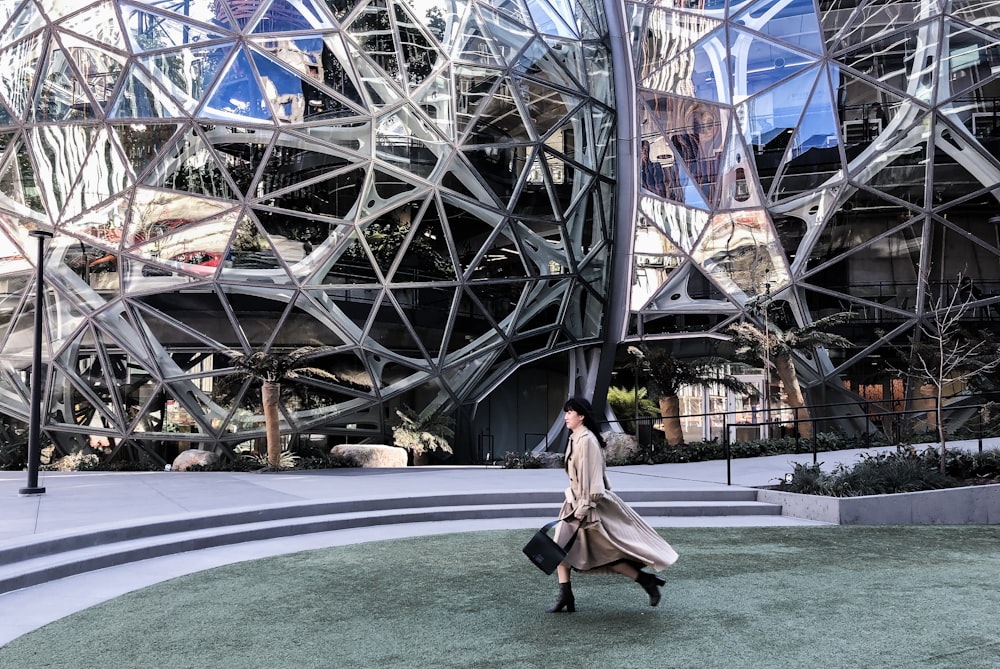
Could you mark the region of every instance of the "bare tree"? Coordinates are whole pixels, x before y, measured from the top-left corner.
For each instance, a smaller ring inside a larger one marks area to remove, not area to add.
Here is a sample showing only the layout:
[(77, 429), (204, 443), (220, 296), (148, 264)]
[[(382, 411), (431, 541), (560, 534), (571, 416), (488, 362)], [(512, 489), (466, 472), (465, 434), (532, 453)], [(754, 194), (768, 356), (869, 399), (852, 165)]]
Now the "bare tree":
[[(959, 289), (952, 291), (950, 296), (941, 295), (930, 303), (928, 313), (908, 341), (908, 348), (892, 347), (902, 358), (910, 361), (906, 369), (893, 368), (899, 376), (918, 386), (931, 386), (934, 403), (933, 409), (940, 451), (940, 470), (944, 474), (947, 432), (944, 416), (945, 389), (951, 387), (960, 390), (1000, 367), (1000, 350), (991, 333), (985, 330), (974, 333), (967, 330), (964, 323), (977, 307), (972, 304), (977, 298), (974, 292), (961, 289), (966, 283), (960, 273), (958, 279)], [(922, 280), (924, 290), (930, 293), (926, 275)]]
[[(840, 312), (816, 320), (806, 326), (781, 328), (772, 320), (768, 321), (766, 329), (748, 321), (733, 324), (729, 329), (732, 334), (737, 354), (752, 356), (763, 361), (766, 367), (772, 363), (785, 391), (787, 404), (793, 409), (799, 434), (806, 438), (811, 437), (813, 432), (810, 413), (805, 403), (794, 362), (793, 353), (797, 351), (811, 351), (817, 347), (834, 348), (845, 348), (853, 345), (844, 337), (828, 331), (832, 327), (851, 319), (850, 312)], [(770, 369), (765, 369), (765, 374), (770, 376)]]

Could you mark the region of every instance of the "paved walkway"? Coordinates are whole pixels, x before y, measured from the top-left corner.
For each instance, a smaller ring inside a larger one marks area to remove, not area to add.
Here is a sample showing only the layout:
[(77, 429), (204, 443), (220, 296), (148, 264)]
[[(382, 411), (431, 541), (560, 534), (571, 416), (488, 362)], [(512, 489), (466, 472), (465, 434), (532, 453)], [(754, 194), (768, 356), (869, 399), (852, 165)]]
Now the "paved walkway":
[[(417, 495), (551, 490), (560, 491), (567, 485), (563, 470), (510, 470), (481, 467), (437, 467), (397, 469), (341, 469), (271, 474), (151, 472), (124, 473), (71, 473), (41, 472), (39, 482), (47, 491), (37, 496), (20, 496), (17, 491), (26, 485), (25, 472), (0, 472), (0, 547), (105, 527), (139, 524), (211, 511), (238, 510), (297, 503), (413, 497)], [(156, 558), (95, 571), (0, 595), (0, 645), (61, 617), (148, 585), (216, 566), (273, 555), (382, 539), (476, 530), (536, 527), (537, 517), (414, 523), (342, 530), (245, 543)], [(733, 460), (731, 472), (724, 461), (612, 468), (607, 475), (614, 490), (703, 490), (733, 486), (756, 487), (774, 484), (798, 463), (812, 462), (811, 454)], [(815, 524), (779, 516), (650, 517), (651, 524), (661, 527), (679, 526)], [(856, 462), (860, 453), (886, 449), (818, 454), (825, 468)]]

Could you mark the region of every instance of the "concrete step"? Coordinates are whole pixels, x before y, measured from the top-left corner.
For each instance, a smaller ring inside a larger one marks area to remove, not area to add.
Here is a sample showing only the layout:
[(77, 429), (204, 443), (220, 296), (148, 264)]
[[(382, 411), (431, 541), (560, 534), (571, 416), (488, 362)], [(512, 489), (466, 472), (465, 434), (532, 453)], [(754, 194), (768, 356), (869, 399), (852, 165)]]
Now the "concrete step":
[[(535, 518), (540, 526), (556, 516), (563, 496), (546, 492), (445, 495), (267, 506), (166, 518), (148, 523), (90, 528), (77, 532), (50, 534), (0, 547), (0, 594), (85, 572), (156, 557), (246, 542), (365, 527), (446, 521), (509, 518)], [(633, 491), (622, 495), (639, 514), (650, 518), (708, 516), (773, 516), (782, 514), (780, 505), (753, 502), (754, 491), (719, 490), (706, 494), (690, 494), (697, 491), (649, 491)]]

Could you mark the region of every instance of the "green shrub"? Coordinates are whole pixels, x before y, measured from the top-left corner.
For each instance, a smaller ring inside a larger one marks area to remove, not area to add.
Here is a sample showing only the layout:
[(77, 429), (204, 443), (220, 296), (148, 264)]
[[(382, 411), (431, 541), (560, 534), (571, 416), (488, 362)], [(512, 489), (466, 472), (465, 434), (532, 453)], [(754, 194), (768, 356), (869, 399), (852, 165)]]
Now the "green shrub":
[(920, 453), (912, 447), (899, 451), (861, 456), (861, 461), (851, 466), (839, 465), (827, 474), (822, 471), (821, 464), (813, 465), (795, 464), (790, 482), (779, 484), (778, 489), (789, 492), (843, 497), (925, 491), (982, 483), (1000, 482), (1000, 449), (976, 453), (954, 450), (946, 452), (946, 474), (940, 474), (940, 455), (937, 449), (929, 448)]
[(28, 451), (26, 443), (6, 443), (0, 444), (0, 470), (15, 471), (20, 471), (26, 469), (28, 462), (27, 451)]
[(508, 469), (539, 469), (544, 468), (544, 463), (538, 456), (530, 452), (521, 454), (509, 452), (504, 456), (503, 468)]

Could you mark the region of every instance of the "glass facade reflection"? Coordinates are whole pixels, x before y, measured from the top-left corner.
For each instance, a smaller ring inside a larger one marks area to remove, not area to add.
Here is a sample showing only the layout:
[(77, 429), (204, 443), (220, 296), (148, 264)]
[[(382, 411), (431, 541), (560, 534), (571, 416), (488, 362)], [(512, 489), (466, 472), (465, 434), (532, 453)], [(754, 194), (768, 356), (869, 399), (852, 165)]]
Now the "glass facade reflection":
[[(45, 309), (45, 436), (67, 451), (94, 441), (169, 458), (167, 443), (225, 449), (263, 430), (256, 390), (231, 384), (225, 352), (332, 346), (321, 364), (334, 378), (288, 388), (282, 415), (282, 433), (382, 438), (397, 406), (446, 411), (491, 401), (513, 373), (526, 375), (514, 413), (541, 412), (495, 450), (517, 450), (524, 433), (544, 433), (553, 415), (531, 404), (539, 392), (559, 397), (582, 377), (599, 393), (608, 379), (591, 373), (579, 353), (639, 340), (676, 340), (677, 349), (721, 336), (764, 293), (800, 324), (840, 310), (856, 314), (844, 332), (856, 346), (795, 361), (812, 399), (898, 398), (900, 391), (873, 362), (889, 340), (904, 341), (939, 296), (952, 294), (958, 274), (971, 277), (979, 290), (978, 326), (992, 328), (1000, 297), (1000, 244), (995, 213), (1000, 193), (1000, 10), (991, 3), (779, 0), (596, 3), (586, 0), (13, 0), (0, 4), (0, 420), (9, 439), (26, 419), (34, 308)], [(55, 232), (45, 257), (46, 293), (34, 296), (34, 228)], [(529, 370), (554, 358), (571, 369), (542, 381)], [(487, 429), (506, 423), (507, 400), (491, 409)]]
[(891, 379), (882, 360), (892, 354), (886, 342), (904, 343), (939, 298), (954, 295), (959, 275), (972, 278), (979, 292), (969, 327), (999, 330), (1000, 244), (995, 213), (1000, 192), (1000, 94), (997, 5), (972, 2), (819, 2), (792, 0), (708, 2), (626, 2), (638, 92), (637, 126), (639, 164), (637, 220), (633, 242), (629, 338), (689, 340), (691, 333), (721, 336), (735, 319), (748, 317), (747, 304), (768, 294), (799, 325), (829, 314), (850, 310), (855, 317), (843, 330), (856, 347), (795, 360), (814, 402), (871, 399), (892, 405), (905, 399), (905, 389)]
[[(369, 0), (139, 0), (135, 2), (28, 0), (2, 3), (0, 18), (0, 266), (3, 305), (0, 340), (0, 410), (7, 433), (26, 417), (33, 309), (45, 309), (46, 435), (66, 452), (95, 441), (171, 459), (173, 443), (225, 449), (263, 432), (257, 390), (233, 384), (226, 352), (330, 347), (319, 363), (332, 377), (286, 388), (281, 431), (381, 438), (399, 405), (447, 411), (478, 400), (524, 362), (600, 341), (610, 270), (614, 151), (607, 151), (616, 126), (604, 11), (592, 3)], [(39, 228), (56, 232), (45, 257), (46, 295), (35, 296), (29, 284), (37, 261), (27, 232)]]

